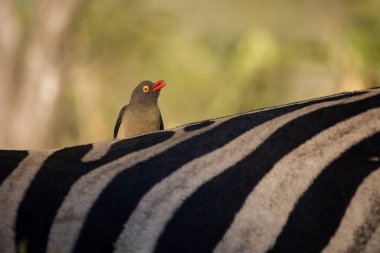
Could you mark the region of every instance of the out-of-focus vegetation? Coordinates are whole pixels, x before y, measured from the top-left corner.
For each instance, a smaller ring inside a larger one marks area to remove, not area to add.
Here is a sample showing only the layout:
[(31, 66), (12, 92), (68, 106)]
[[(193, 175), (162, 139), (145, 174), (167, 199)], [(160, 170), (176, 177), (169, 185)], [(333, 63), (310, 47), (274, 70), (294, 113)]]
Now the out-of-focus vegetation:
[[(378, 85), (380, 77), (380, 0), (294, 1), (286, 0), (282, 1), (268, 0), (262, 1), (228, 0), (210, 1), (191, 0), (173, 1), (143, 0), (70, 0), (74, 6), (67, 16), (69, 20), (57, 40), (55, 48), (46, 58), (52, 57), (52, 62), (40, 68), (41, 73), (52, 66), (56, 67), (58, 89), (49, 88), (50, 82), (41, 86), (37, 80), (35, 86), (48, 98), (53, 96), (55, 101), (38, 108), (31, 104), (21, 118), (17, 118), (17, 105), (23, 100), (22, 86), (28, 86), (28, 78), (14, 78), (7, 92), (20, 99), (10, 99), (0, 112), (7, 116), (2, 119), (3, 137), (0, 141), (0, 148), (50, 148), (111, 139), (114, 123), (120, 108), (129, 101), (130, 92), (141, 80), (148, 79), (152, 80), (165, 79), (168, 85), (163, 89), (159, 102), (166, 128), (204, 119), (218, 117), (259, 108), (351, 90), (362, 89)], [(19, 28), (19, 45), (14, 56), (18, 65), (23, 62), (36, 29), (38, 17), (45, 17), (51, 13), (48, 6), (38, 13), (38, 5), (49, 0), (3, 0), (11, 3)], [(60, 11), (42, 22), (53, 26), (61, 18)], [(36, 115), (43, 114), (46, 107), (52, 113), (47, 121), (39, 120)], [(24, 76), (25, 69), (17, 67), (12, 73), (16, 76)], [(35, 39), (47, 43), (51, 32)], [(29, 124), (43, 124), (46, 128), (37, 127), (30, 131)], [(68, 4), (54, 8), (64, 11)], [(42, 99), (40, 94), (33, 99)]]

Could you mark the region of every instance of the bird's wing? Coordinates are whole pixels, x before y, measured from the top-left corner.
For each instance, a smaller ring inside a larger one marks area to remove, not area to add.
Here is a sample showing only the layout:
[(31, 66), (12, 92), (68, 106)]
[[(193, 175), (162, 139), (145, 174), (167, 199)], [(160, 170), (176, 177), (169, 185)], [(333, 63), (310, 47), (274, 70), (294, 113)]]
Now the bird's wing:
[(161, 114), (160, 112), (160, 130), (164, 130), (164, 126)]
[(127, 105), (123, 107), (122, 108), (119, 113), (118, 115), (114, 129), (114, 138), (117, 138), (118, 131), (120, 127), (122, 120), (123, 115), (124, 113), (127, 109), (128, 105)]

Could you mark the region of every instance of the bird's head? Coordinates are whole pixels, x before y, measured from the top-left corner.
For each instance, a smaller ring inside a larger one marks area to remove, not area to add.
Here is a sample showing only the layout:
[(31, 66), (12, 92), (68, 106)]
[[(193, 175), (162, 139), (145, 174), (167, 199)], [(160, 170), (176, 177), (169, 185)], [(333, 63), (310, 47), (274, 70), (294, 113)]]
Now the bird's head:
[(131, 103), (153, 104), (157, 103), (157, 100), (159, 96), (160, 92), (160, 91), (166, 84), (164, 80), (160, 80), (154, 83), (150, 81), (146, 80), (144, 81), (143, 81), (139, 84), (137, 86), (132, 93), (131, 98)]

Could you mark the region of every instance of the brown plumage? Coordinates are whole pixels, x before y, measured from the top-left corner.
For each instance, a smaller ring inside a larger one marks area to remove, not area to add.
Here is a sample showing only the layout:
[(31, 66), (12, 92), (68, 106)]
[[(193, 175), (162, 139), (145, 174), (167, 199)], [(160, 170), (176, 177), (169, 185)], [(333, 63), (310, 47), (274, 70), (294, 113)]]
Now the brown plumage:
[(119, 139), (128, 138), (139, 135), (164, 129), (164, 127), (160, 111), (157, 103), (161, 88), (162, 88), (166, 85), (163, 80), (160, 80), (155, 83), (148, 81), (143, 81), (133, 90), (129, 104), (123, 107), (119, 113), (114, 130), (114, 137)]

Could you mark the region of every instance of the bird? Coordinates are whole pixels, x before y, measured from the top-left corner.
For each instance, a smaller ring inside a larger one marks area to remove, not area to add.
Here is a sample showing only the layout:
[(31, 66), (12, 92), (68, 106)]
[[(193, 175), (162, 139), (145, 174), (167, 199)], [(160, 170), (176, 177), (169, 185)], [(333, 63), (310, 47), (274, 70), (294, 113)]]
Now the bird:
[(164, 80), (160, 80), (154, 83), (148, 80), (141, 81), (132, 92), (129, 104), (125, 105), (120, 111), (117, 118), (114, 129), (114, 139), (124, 139), (164, 129), (164, 126), (160, 110), (158, 106), (158, 98), (161, 90), (166, 84)]

